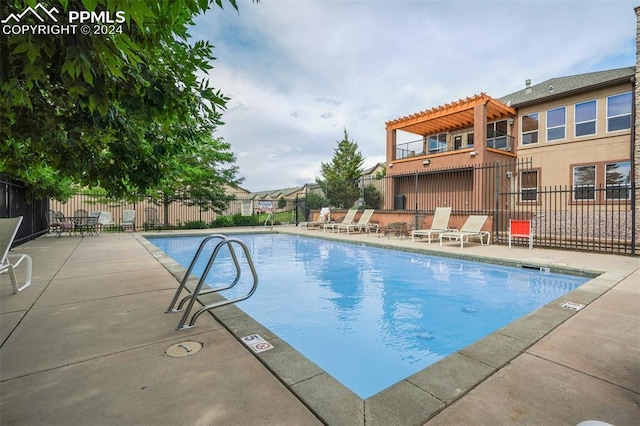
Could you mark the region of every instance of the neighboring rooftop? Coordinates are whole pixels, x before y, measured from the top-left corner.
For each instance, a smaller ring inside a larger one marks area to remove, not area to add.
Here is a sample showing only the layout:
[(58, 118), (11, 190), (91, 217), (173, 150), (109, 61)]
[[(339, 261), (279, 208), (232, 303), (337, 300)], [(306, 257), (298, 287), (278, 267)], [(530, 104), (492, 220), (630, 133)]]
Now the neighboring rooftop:
[(590, 89), (618, 84), (622, 82), (629, 81), (635, 74), (635, 66), (609, 70), (576, 75), (553, 78), (532, 86), (530, 80), (526, 81), (524, 89), (505, 96), (498, 99), (502, 102), (513, 107), (520, 107), (527, 104), (558, 96), (565, 96), (575, 92), (579, 92)]

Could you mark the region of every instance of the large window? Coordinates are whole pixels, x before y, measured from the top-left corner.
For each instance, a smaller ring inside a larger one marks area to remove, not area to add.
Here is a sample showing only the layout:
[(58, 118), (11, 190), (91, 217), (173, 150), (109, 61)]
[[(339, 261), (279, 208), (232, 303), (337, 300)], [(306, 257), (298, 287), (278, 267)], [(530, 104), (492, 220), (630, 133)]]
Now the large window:
[(621, 162), (619, 163), (605, 164), (606, 200), (624, 199), (625, 200), (630, 198), (631, 162)]
[(436, 153), (445, 152), (447, 147), (446, 140), (446, 133), (441, 133), (443, 134), (432, 135), (428, 137), (428, 148), (430, 154)]
[(551, 141), (563, 139), (565, 138), (566, 120), (566, 107), (560, 107), (555, 109), (547, 110), (546, 116), (547, 136), (547, 141)]
[(574, 200), (595, 200), (596, 170), (596, 165), (588, 165), (586, 166), (575, 166), (573, 169), (573, 188)]
[(524, 171), (520, 173), (520, 200), (529, 202), (538, 200), (537, 196), (538, 188), (538, 171), (534, 170), (535, 171)]
[(631, 92), (628, 92), (618, 95), (611, 96), (607, 98), (607, 132), (610, 132), (623, 130), (627, 130), (631, 128), (631, 119), (632, 97)]
[(575, 104), (575, 136), (577, 137), (597, 134), (596, 133), (597, 107), (597, 100), (592, 100), (586, 102)]
[(499, 149), (503, 150), (508, 148), (507, 143), (507, 120), (503, 120), (487, 124), (487, 146), (492, 148)]
[(522, 145), (525, 145), (538, 143), (538, 135), (539, 125), (538, 112), (534, 113), (528, 114), (522, 117), (522, 126), (521, 130), (522, 136)]

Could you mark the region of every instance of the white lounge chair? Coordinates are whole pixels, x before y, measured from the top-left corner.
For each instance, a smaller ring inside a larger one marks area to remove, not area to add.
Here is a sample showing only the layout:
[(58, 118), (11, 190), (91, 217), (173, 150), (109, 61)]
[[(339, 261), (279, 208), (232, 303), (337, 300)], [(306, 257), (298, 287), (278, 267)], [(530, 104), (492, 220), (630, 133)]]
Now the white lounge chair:
[(484, 237), (487, 237), (487, 241), (486, 245), (490, 245), (490, 232), (486, 231), (482, 231), (482, 227), (489, 216), (483, 215), (472, 215), (469, 216), (460, 230), (453, 230), (440, 233), (440, 246), (442, 246), (443, 240), (445, 238), (452, 240), (460, 241), (460, 247), (463, 248), (464, 242), (468, 242), (470, 238), (479, 238), (481, 245), (484, 245)]
[(377, 225), (373, 225), (369, 223), (373, 214), (375, 210), (373, 209), (365, 209), (362, 214), (358, 222), (349, 224), (337, 224), (336, 228), (339, 234), (341, 229), (346, 231), (347, 234), (354, 231), (363, 232), (365, 231), (370, 232), (371, 229), (377, 229)]
[(453, 230), (448, 225), (452, 209), (451, 207), (439, 207), (435, 209), (433, 220), (430, 228), (426, 229), (412, 230), (412, 242), (414, 242), (416, 236), (426, 236), (428, 239), (428, 243), (431, 243), (432, 235), (439, 235), (440, 233)]
[(318, 220), (314, 221), (304, 222), (300, 222), (298, 226), (302, 229), (306, 229), (319, 227), (325, 224), (330, 222), (330, 207), (323, 207), (320, 211), (319, 215)]
[[(32, 260), (30, 256), (26, 254), (8, 254), (12, 245), (23, 218), (22, 216), (12, 218), (4, 218), (0, 219), (0, 256), (0, 273), (8, 272), (14, 293), (17, 293), (28, 287), (31, 283), (32, 275)], [(23, 260), (26, 260), (26, 274), (25, 283), (19, 286), (15, 270)]]
[(325, 233), (327, 229), (331, 229), (332, 232), (334, 232), (337, 226), (342, 225), (353, 224), (354, 222), (353, 221), (357, 212), (358, 211), (354, 209), (350, 209), (347, 213), (343, 219), (343, 221), (339, 223), (329, 223), (325, 224), (323, 228)]

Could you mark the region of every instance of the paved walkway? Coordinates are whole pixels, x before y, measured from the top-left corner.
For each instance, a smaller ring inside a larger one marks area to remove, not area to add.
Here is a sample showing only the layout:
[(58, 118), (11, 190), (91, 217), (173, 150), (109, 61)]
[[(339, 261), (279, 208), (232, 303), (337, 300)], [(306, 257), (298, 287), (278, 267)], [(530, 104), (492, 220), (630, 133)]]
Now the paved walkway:
[[(121, 233), (87, 237), (40, 238), (16, 249), (34, 258), (34, 282), (29, 288), (14, 296), (6, 273), (0, 277), (0, 425), (292, 425), (341, 424), (330, 417), (318, 418), (246, 348), (231, 333), (209, 315), (203, 315), (194, 329), (176, 332), (177, 316), (164, 313), (177, 285), (176, 279), (147, 251), (134, 234)], [(461, 251), (455, 244), (442, 247), (404, 239), (344, 234), (337, 238), (416, 249), (426, 249), (451, 255), (490, 257), (606, 272), (582, 287), (575, 301), (588, 305), (462, 396), (442, 400), (443, 409), (427, 424), (521, 424), (572, 425), (591, 418), (617, 425), (637, 425), (640, 418), (640, 259), (626, 257), (495, 246), (481, 247), (472, 243)], [(362, 403), (365, 416), (343, 424), (420, 424), (413, 418), (404, 416), (400, 407), (390, 407), (383, 413), (367, 411), (367, 401)], [(191, 341), (203, 343), (203, 349), (191, 356), (174, 358), (166, 355), (168, 348)], [(299, 232), (291, 227), (282, 227), (280, 232)]]

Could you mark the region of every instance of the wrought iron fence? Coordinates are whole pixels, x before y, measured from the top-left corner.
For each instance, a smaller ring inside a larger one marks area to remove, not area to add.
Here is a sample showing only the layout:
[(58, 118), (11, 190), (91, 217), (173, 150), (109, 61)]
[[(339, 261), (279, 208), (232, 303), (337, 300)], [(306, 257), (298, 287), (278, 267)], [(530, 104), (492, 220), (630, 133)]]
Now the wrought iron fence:
[(23, 216), (23, 220), (14, 241), (14, 245), (18, 245), (45, 233), (47, 229), (45, 217), (45, 213), (48, 208), (48, 199), (38, 199), (27, 194), (24, 185), (17, 181), (10, 179), (7, 175), (0, 174), (0, 218)]
[(493, 243), (507, 243), (509, 219), (530, 219), (533, 227), (535, 246), (540, 247), (635, 255), (639, 247), (640, 223), (638, 225), (634, 183), (620, 187), (589, 187), (587, 193), (584, 188), (556, 187), (544, 187), (526, 182), (526, 174), (532, 170), (532, 163), (528, 158), (513, 161), (490, 163), (460, 168), (438, 169), (376, 179), (372, 178), (360, 182), (363, 187), (373, 185), (382, 195), (381, 211), (402, 211), (412, 214), (412, 228), (419, 228), (424, 217), (432, 215), (436, 207), (452, 207), (453, 215), (464, 216), (475, 214), (489, 215), (491, 221)]

